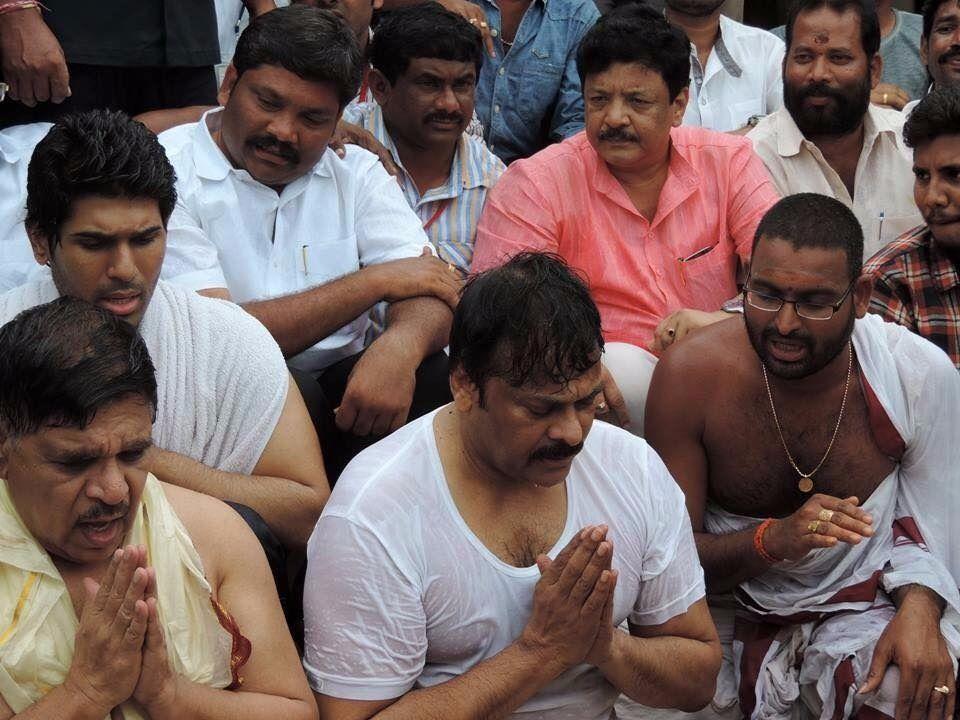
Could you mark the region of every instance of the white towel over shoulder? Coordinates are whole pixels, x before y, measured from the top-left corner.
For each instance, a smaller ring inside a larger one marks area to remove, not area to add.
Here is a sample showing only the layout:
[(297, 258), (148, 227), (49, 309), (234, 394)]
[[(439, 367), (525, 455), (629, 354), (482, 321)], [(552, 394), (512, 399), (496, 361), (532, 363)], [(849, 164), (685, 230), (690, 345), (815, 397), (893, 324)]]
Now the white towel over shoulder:
[[(207, 298), (160, 280), (139, 328), (155, 366), (158, 386), (158, 409), (152, 435), (158, 447), (190, 457), (208, 466), (229, 472), (252, 473), (278, 421), (288, 393), (289, 377), (280, 348), (261, 323), (232, 302)], [(50, 274), (0, 295), (0, 325), (12, 320), (19, 312), (56, 299), (59, 295)]]

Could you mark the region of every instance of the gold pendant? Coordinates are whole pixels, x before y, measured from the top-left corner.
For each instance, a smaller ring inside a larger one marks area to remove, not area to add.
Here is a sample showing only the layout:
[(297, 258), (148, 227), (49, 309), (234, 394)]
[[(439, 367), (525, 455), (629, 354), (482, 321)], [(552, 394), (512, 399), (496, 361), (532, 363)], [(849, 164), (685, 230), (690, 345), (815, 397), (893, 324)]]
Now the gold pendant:
[(811, 478), (804, 476), (799, 480), (798, 485), (799, 490), (804, 493), (808, 493), (812, 491), (814, 484)]

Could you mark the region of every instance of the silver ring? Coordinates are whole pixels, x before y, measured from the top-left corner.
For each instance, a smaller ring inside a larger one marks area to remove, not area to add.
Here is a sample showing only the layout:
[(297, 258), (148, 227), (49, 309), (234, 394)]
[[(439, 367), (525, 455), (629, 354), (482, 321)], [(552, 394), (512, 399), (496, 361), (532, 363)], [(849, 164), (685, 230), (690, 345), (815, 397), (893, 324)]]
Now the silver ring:
[(596, 407), (597, 411), (602, 413), (607, 411), (607, 404), (604, 402), (599, 402)]

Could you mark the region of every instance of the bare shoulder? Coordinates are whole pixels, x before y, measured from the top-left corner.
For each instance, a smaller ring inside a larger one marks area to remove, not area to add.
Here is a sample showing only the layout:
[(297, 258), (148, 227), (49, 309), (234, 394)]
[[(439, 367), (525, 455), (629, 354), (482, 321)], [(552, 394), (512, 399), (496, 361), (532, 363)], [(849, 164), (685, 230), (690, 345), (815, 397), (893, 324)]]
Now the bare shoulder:
[(235, 510), (219, 499), (181, 487), (161, 482), (161, 487), (184, 526), (203, 562), (205, 573), (213, 586), (218, 587), (223, 578), (223, 570), (230, 565), (233, 557), (245, 557), (249, 551), (259, 549), (259, 544), (249, 527)]
[(749, 344), (741, 315), (732, 315), (731, 317), (700, 329), (668, 348), (660, 358), (653, 381), (668, 382), (684, 389), (684, 394), (695, 396), (710, 394), (716, 383), (729, 376), (729, 372), (740, 367), (744, 349), (749, 350)]

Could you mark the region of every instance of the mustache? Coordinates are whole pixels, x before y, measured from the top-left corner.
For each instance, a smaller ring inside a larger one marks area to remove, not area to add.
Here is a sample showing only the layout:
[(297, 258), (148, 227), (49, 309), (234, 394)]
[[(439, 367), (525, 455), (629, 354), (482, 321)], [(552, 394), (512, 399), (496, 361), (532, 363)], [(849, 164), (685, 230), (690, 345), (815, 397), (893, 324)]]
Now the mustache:
[(960, 45), (952, 45), (949, 50), (942, 55), (937, 59), (938, 64), (944, 64), (957, 57), (960, 57)]
[(817, 82), (801, 89), (799, 94), (800, 98), (817, 97), (829, 97), (841, 102), (845, 99), (845, 95), (841, 92), (831, 87), (825, 82)]
[(637, 137), (625, 129), (623, 128), (611, 128), (600, 132), (599, 137), (600, 141), (613, 141), (634, 142), (638, 141)]
[(960, 221), (960, 215), (949, 213), (939, 209), (935, 209), (926, 215), (924, 219), (929, 224), (948, 224)]
[(130, 505), (127, 500), (117, 505), (110, 505), (97, 500), (97, 503), (87, 511), (79, 518), (78, 522), (90, 522), (95, 521), (103, 517), (109, 517), (114, 518), (120, 516), (125, 516), (129, 513)]
[(427, 123), (436, 121), (447, 122), (462, 124), (464, 121), (464, 116), (459, 113), (453, 113), (435, 112), (430, 114), (425, 118), (425, 122)]
[(269, 134), (265, 134), (255, 136), (249, 139), (247, 144), (252, 147), (275, 154), (293, 164), (299, 164), (300, 155), (294, 146), (289, 143), (280, 140)]
[(573, 446), (564, 443), (557, 443), (540, 448), (533, 452), (530, 457), (531, 462), (542, 460), (560, 460), (569, 458), (578, 454), (583, 448), (583, 441)]
[(802, 343), (808, 347), (812, 347), (812, 340), (810, 334), (802, 330), (795, 330), (786, 335), (779, 333), (775, 327), (771, 326), (764, 329), (761, 334), (762, 341), (769, 340)]

